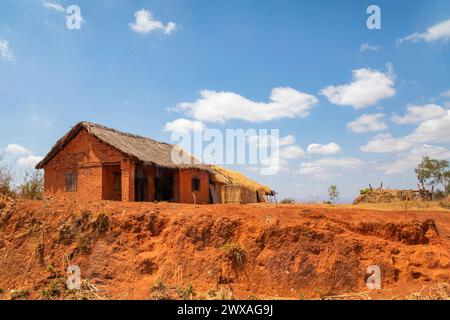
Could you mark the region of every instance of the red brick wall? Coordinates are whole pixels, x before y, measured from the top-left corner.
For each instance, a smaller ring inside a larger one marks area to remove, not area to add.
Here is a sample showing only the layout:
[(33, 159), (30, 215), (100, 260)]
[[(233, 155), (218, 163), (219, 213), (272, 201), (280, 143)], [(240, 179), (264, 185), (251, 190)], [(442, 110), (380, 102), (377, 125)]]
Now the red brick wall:
[[(45, 195), (51, 195), (57, 197), (61, 197), (78, 198), (88, 200), (101, 200), (103, 195), (102, 188), (103, 173), (101, 163), (121, 162), (123, 157), (120, 152), (87, 133), (84, 129), (75, 137), (58, 153), (49, 161), (45, 167), (44, 182), (44, 191)], [(78, 173), (78, 187), (76, 192), (66, 192), (66, 175), (72, 173)]]
[[(209, 180), (209, 176), (207, 172), (199, 170), (193, 169), (185, 169), (179, 171), (179, 202), (184, 203), (194, 203), (194, 199), (193, 194), (194, 193), (196, 200), (196, 204), (210, 203)], [(192, 191), (192, 178), (200, 178), (200, 191)]]
[[(102, 142), (83, 129), (66, 146), (49, 161), (45, 167), (44, 182), (44, 192), (46, 196), (75, 198), (83, 200), (99, 200), (106, 199), (110, 200), (135, 201), (135, 162), (125, 157), (116, 149)], [(209, 186), (209, 176), (207, 172), (194, 169), (174, 170), (174, 202), (193, 203), (192, 178), (200, 178), (200, 191), (194, 191), (197, 204), (210, 203)], [(148, 201), (154, 201), (155, 189), (154, 183), (156, 171), (154, 167), (148, 167), (144, 170), (148, 176)], [(78, 183), (76, 192), (66, 192), (66, 174), (78, 173)], [(121, 196), (114, 193), (113, 184), (113, 172), (120, 172), (122, 176)], [(114, 163), (118, 165), (101, 165)]]

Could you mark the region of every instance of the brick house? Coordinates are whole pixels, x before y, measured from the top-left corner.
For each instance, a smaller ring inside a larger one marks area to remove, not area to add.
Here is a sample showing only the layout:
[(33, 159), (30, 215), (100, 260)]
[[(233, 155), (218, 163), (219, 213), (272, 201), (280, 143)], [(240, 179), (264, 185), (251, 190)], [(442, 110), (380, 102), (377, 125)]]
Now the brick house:
[[(181, 165), (171, 161), (175, 146), (148, 138), (123, 132), (96, 124), (87, 122), (81, 122), (76, 125), (63, 137), (56, 144), (35, 168), (44, 170), (44, 194), (47, 196), (72, 198), (82, 200), (105, 200), (145, 202), (162, 201), (185, 203), (217, 203), (236, 202), (243, 203), (267, 201), (267, 196), (275, 194), (268, 188), (259, 184), (232, 170), (205, 165), (189, 155), (190, 161), (184, 161)], [(188, 155), (176, 149), (184, 158)]]

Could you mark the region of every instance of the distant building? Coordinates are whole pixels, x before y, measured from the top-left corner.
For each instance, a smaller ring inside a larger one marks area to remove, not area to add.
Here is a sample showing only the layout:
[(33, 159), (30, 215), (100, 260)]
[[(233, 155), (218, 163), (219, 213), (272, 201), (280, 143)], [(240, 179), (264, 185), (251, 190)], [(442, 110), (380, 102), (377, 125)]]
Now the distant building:
[(48, 196), (72, 198), (80, 200), (106, 200), (143, 202), (164, 201), (183, 203), (248, 203), (268, 201), (267, 197), (274, 194), (269, 188), (253, 181), (237, 172), (219, 167), (206, 165), (191, 157), (189, 164), (174, 164), (171, 156), (175, 146), (148, 138), (126, 133), (89, 122), (81, 122), (76, 125), (63, 137), (55, 145), (35, 168), (44, 170), (44, 194)]

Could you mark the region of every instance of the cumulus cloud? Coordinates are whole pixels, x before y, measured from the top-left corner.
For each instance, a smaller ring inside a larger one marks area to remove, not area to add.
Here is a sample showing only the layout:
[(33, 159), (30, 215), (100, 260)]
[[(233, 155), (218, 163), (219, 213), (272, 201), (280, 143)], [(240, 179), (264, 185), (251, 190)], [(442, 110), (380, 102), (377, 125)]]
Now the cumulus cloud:
[(309, 175), (316, 179), (327, 179), (336, 174), (336, 169), (347, 170), (355, 170), (360, 168), (364, 163), (359, 159), (354, 157), (347, 157), (337, 158), (329, 157), (309, 162), (304, 162), (300, 164), (298, 173), (306, 175)]
[(365, 145), (361, 147), (361, 150), (365, 152), (376, 152), (378, 153), (404, 151), (412, 148), (415, 146), (426, 143), (450, 143), (450, 111), (447, 111), (445, 115), (439, 118), (424, 121), (411, 133), (402, 137), (394, 137), (389, 133), (376, 136)]
[(305, 152), (302, 148), (295, 144), (295, 138), (291, 135), (286, 136), (281, 138), (278, 138), (272, 135), (264, 135), (260, 136), (257, 135), (248, 137), (248, 143), (256, 146), (259, 148), (270, 148), (270, 146), (279, 146), (279, 155), (281, 159), (286, 160), (297, 159), (305, 155)]
[(273, 89), (271, 93), (270, 102), (258, 102), (252, 101), (238, 94), (231, 92), (221, 92), (206, 90), (201, 91), (199, 100), (192, 102), (184, 102), (177, 105), (173, 110), (181, 112), (185, 112), (195, 119), (202, 121), (223, 123), (232, 119), (238, 119), (253, 122), (259, 122), (268, 121), (281, 118), (303, 118), (309, 115), (309, 110), (319, 102), (315, 96), (300, 92), (294, 89), (286, 87), (279, 87)]
[(5, 153), (13, 155), (27, 155), (32, 153), (26, 148), (20, 145), (16, 144), (10, 144), (4, 149)]
[(10, 48), (9, 47), (8, 41), (4, 40), (0, 40), (0, 58), (6, 61), (10, 61), (8, 62), (14, 61), (14, 54)]
[(367, 43), (364, 43), (360, 45), (360, 50), (361, 52), (368, 51), (377, 51), (381, 50), (381, 47), (377, 46), (374, 46)]
[(351, 130), (355, 133), (374, 132), (381, 131), (388, 129), (388, 127), (384, 121), (385, 114), (381, 113), (374, 114), (364, 114), (355, 120), (348, 123), (346, 127)]
[(424, 144), (424, 145), (411, 149), (408, 153), (400, 155), (396, 161), (392, 163), (386, 163), (378, 166), (376, 169), (384, 171), (387, 175), (403, 173), (407, 172), (411, 172), (420, 162), (423, 156), (428, 156), (434, 159), (450, 159), (450, 151), (443, 147)]
[(288, 146), (280, 149), (280, 157), (283, 159), (296, 159), (301, 157), (305, 155), (305, 154), (304, 150), (301, 147), (294, 145), (290, 146)]
[(334, 86), (334, 85), (327, 86), (321, 90), (321, 94), (327, 97), (331, 103), (339, 105), (348, 105), (353, 107), (356, 109), (360, 109), (374, 104), (383, 99), (391, 97), (395, 95), (394, 81), (395, 77), (392, 66), (388, 63), (388, 71), (385, 73), (367, 68), (358, 69), (352, 71), (353, 77), (353, 81), (348, 84)]
[(450, 38), (450, 19), (448, 19), (429, 27), (425, 32), (417, 32), (409, 35), (403, 38), (397, 39), (397, 44), (400, 44), (404, 42), (416, 42), (423, 41), (427, 42), (444, 41), (448, 41)]
[(163, 130), (169, 132), (183, 132), (200, 131), (205, 129), (205, 127), (202, 122), (198, 121), (189, 120), (189, 119), (180, 118), (175, 120), (171, 122), (166, 123)]
[(134, 14), (136, 19), (134, 23), (130, 23), (129, 25), (132, 30), (138, 33), (145, 34), (149, 33), (153, 31), (162, 31), (169, 36), (172, 32), (176, 30), (176, 24), (173, 22), (169, 22), (165, 25), (160, 21), (154, 19), (152, 13), (148, 10), (143, 9), (138, 11)]
[(29, 155), (29, 156), (19, 158), (17, 161), (18, 165), (24, 168), (34, 168), (38, 162), (39, 162), (44, 158), (40, 156)]
[(400, 124), (417, 124), (424, 121), (441, 117), (446, 115), (447, 111), (443, 108), (435, 104), (429, 104), (425, 105), (417, 106), (412, 105), (407, 107), (407, 112), (405, 115), (401, 116), (394, 114), (391, 119), (393, 123)]
[(310, 144), (307, 148), (307, 153), (310, 154), (316, 154), (327, 155), (336, 153), (340, 151), (341, 147), (335, 143), (333, 141), (332, 143), (326, 144), (319, 144), (313, 143), (315, 144)]
[(44, 1), (43, 4), (46, 9), (55, 10), (53, 11), (60, 12), (64, 12), (65, 10), (63, 6), (58, 3), (48, 2), (50, 1)]
[(23, 169), (30, 169), (34, 167), (43, 157), (34, 155), (29, 149), (21, 145), (12, 143), (13, 144), (8, 144), (4, 150), (0, 150), (0, 154), (5, 155), (5, 161), (12, 165), (12, 166), (17, 165)]

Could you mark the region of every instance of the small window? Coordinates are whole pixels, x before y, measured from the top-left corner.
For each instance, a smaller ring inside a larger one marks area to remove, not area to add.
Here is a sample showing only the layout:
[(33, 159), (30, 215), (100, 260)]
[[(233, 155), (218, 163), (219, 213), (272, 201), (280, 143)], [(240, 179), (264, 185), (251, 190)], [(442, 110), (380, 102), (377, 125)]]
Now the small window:
[(77, 190), (77, 175), (76, 173), (66, 174), (66, 192), (76, 192)]
[(200, 191), (200, 179), (198, 178), (192, 178), (192, 191)]

